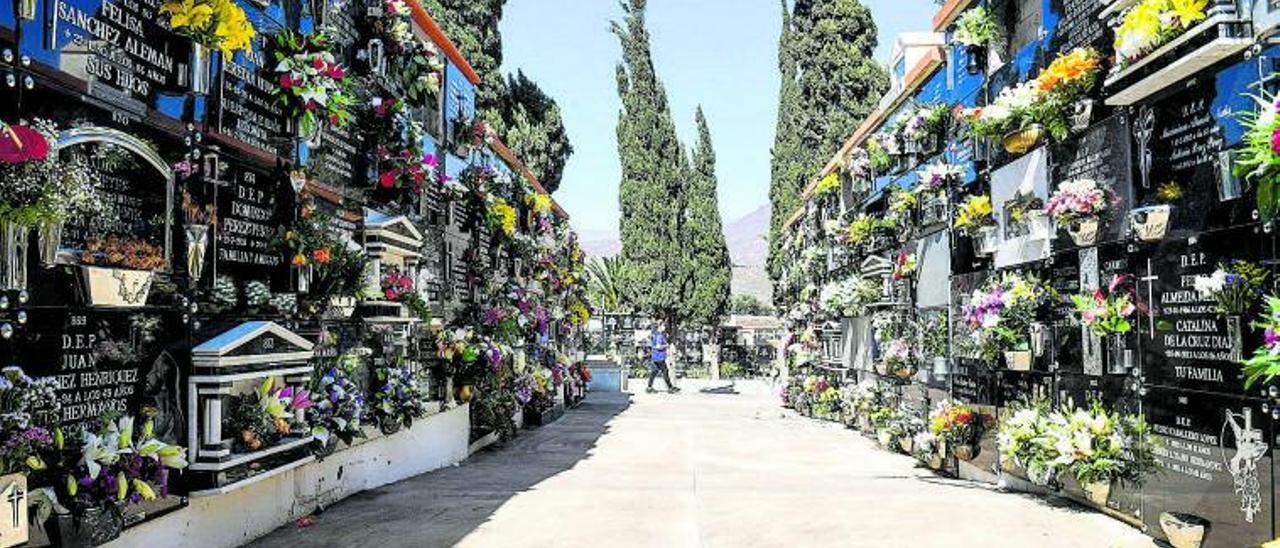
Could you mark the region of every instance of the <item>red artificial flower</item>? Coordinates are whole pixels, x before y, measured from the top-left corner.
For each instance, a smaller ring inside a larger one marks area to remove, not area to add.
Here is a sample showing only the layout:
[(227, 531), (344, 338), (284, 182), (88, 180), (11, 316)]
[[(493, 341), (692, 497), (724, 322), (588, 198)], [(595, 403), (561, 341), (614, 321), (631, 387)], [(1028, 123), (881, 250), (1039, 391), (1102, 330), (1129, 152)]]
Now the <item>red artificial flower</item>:
[(313, 100), (308, 100), (304, 108), (308, 111), (314, 111), (320, 106), (317, 102)]
[(336, 114), (332, 114), (329, 116), (329, 120), (330, 124), (335, 126), (339, 124), (340, 123), (340, 119), (338, 115)]
[(396, 180), (399, 174), (397, 170), (389, 170), (381, 173), (379, 179), (379, 183), (382, 188), (389, 189), (395, 187)]
[(341, 66), (335, 65), (331, 65), (328, 69), (328, 76), (333, 79), (338, 80), (345, 78), (345, 70)]
[(279, 80), (279, 85), (284, 89), (289, 89), (293, 87), (295, 83), (290, 74), (286, 73), (280, 75)]
[(11, 164), (20, 163), (30, 160), (42, 160), (47, 157), (49, 150), (49, 145), (44, 135), (28, 126), (22, 125), (0, 125), (0, 162)]
[(312, 67), (318, 70), (322, 70), (326, 68), (326, 62), (320, 57), (318, 56), (312, 59)]

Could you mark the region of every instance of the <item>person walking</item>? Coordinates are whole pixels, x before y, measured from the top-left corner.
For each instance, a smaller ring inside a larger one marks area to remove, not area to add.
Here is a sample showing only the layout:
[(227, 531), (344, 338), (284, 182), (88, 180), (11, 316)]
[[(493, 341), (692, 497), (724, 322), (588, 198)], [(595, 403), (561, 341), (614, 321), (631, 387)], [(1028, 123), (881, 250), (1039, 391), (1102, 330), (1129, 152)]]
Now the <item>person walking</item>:
[(679, 393), (679, 388), (675, 387), (671, 380), (666, 362), (668, 349), (668, 342), (665, 331), (665, 325), (661, 322), (657, 322), (650, 336), (651, 358), (650, 373), (646, 393), (652, 393), (656, 392), (653, 385), (656, 378), (661, 372), (669, 393)]

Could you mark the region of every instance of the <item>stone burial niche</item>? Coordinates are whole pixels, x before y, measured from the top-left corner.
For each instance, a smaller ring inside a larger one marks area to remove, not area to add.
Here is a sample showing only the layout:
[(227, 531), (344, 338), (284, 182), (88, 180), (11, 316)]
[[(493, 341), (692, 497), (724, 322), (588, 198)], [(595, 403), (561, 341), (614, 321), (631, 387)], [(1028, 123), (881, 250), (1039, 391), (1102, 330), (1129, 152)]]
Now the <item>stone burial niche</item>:
[(188, 441), (193, 497), (223, 494), (284, 472), (315, 460), (309, 447), (314, 438), (305, 422), (305, 406), (298, 401), (308, 397), (304, 390), (310, 378), (314, 343), (272, 321), (248, 321), (221, 332), (191, 350), (193, 371), (187, 383)]

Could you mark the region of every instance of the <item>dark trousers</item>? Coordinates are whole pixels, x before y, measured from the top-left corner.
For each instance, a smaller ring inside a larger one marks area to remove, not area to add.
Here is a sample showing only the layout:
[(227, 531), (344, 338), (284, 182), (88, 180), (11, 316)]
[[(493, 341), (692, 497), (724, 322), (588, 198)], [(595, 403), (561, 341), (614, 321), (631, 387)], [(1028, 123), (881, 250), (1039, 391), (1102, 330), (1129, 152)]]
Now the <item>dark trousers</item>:
[(653, 389), (654, 381), (660, 372), (667, 386), (668, 390), (675, 388), (670, 378), (667, 366), (665, 361), (651, 361), (650, 374), (648, 380), (648, 388)]

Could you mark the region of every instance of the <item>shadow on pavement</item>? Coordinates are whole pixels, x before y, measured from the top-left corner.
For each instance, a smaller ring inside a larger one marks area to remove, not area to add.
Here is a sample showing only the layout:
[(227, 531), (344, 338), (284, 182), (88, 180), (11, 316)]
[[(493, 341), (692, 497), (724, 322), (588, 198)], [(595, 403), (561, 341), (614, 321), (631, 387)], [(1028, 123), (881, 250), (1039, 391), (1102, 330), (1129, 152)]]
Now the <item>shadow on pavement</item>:
[(727, 385), (715, 387), (708, 387), (700, 389), (698, 393), (718, 395), (738, 395), (739, 393), (736, 389), (735, 383), (731, 383)]
[(488, 520), (507, 500), (585, 459), (598, 440), (609, 430), (609, 421), (630, 407), (630, 393), (591, 393), (579, 408), (566, 411), (564, 417), (549, 426), (525, 431), (501, 448), (479, 452), (458, 466), (442, 469), (354, 495), (316, 515), (315, 525), (302, 529), (289, 524), (248, 545), (261, 548), (327, 546), (366, 546), (384, 548), (398, 546), (433, 547), (454, 545)]

